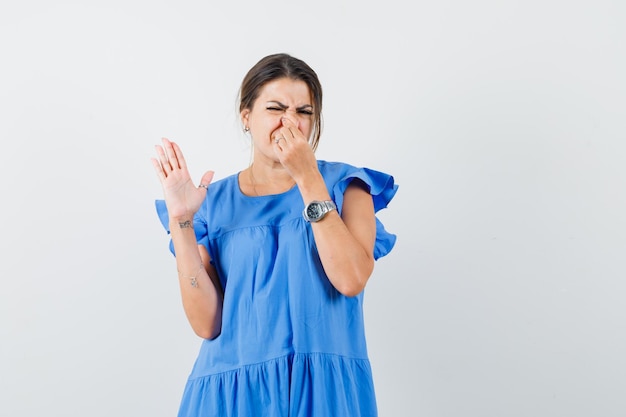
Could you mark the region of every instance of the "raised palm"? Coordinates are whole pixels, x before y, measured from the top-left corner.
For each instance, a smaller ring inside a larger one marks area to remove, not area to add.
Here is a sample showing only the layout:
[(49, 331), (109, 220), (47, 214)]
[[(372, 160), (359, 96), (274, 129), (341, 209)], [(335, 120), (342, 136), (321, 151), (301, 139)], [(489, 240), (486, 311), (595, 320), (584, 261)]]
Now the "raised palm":
[(164, 196), (170, 218), (188, 219), (194, 215), (198, 210), (205, 198), (208, 186), (213, 177), (213, 172), (209, 171), (204, 174), (198, 187), (194, 186), (189, 174), (184, 157), (181, 150), (177, 144), (163, 137), (163, 146), (157, 145), (156, 150), (159, 158), (150, 158), (163, 188)]

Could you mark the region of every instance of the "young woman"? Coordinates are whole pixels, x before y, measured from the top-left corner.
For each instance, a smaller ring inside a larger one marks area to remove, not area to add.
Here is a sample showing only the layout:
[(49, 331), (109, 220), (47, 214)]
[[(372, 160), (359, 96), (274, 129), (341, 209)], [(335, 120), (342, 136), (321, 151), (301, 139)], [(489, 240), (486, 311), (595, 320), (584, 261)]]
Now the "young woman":
[(157, 200), (157, 212), (171, 238), (170, 247), (176, 259), (184, 310), (195, 333), (205, 339), (183, 394), (179, 416), (377, 416), (376, 400), (364, 333), (363, 312), (363, 291), (377, 260), (393, 248), (396, 236), (386, 232), (374, 213), (386, 207), (398, 189), (391, 175), (342, 163), (317, 160), (314, 153), (321, 135), (322, 88), (315, 72), (305, 62), (284, 53), (266, 56), (247, 72), (240, 89), (240, 116), (244, 131), (249, 133), (253, 147), (253, 162), (248, 168), (212, 184), (213, 171), (206, 172), (197, 187), (192, 182), (180, 147), (165, 138), (152, 162), (163, 187), (164, 200)]

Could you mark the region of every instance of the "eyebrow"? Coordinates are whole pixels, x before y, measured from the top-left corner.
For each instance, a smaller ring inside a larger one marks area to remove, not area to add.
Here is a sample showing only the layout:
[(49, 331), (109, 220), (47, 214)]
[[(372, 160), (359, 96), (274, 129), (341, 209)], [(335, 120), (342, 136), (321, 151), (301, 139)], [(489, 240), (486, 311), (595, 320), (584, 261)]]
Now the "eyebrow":
[[(288, 106), (278, 101), (272, 100), (271, 100), (267, 102), (267, 104), (271, 104), (272, 103), (283, 109), (287, 109), (289, 107)], [(296, 110), (313, 109), (313, 106), (309, 104), (306, 104), (296, 108)]]

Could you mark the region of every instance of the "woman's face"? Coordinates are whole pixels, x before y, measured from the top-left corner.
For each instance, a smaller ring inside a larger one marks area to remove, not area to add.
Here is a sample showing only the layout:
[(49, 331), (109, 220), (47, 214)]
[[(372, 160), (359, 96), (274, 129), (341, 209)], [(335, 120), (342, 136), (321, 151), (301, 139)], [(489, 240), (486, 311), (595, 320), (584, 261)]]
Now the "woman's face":
[(250, 129), (250, 133), (254, 142), (255, 151), (259, 151), (269, 156), (274, 154), (272, 142), (275, 138), (281, 136), (278, 129), (282, 127), (282, 119), (286, 118), (292, 121), (307, 140), (310, 138), (314, 124), (313, 108), (309, 88), (305, 82), (288, 78), (280, 78), (265, 84), (262, 88), (258, 97), (250, 109), (244, 109), (241, 114), (243, 124)]

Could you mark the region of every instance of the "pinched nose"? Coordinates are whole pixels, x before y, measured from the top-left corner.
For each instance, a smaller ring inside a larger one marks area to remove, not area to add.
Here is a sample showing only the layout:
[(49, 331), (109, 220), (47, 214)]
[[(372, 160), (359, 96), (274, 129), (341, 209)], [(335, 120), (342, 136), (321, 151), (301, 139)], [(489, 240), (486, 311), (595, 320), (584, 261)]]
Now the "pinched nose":
[(294, 116), (295, 117), (290, 117), (286, 115), (281, 118), (282, 125), (285, 126), (290, 123), (296, 126), (299, 130), (300, 126), (300, 121), (298, 120), (297, 113), (293, 110)]

